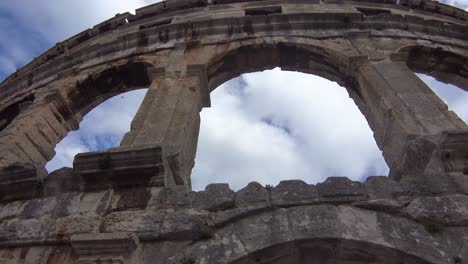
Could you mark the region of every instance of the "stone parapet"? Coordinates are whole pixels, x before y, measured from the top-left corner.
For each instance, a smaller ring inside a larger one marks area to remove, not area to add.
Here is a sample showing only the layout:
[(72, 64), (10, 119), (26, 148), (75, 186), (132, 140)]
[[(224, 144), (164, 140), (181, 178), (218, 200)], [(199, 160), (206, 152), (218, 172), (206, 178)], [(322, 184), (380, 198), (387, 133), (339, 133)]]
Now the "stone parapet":
[(42, 194), (43, 182), (43, 178), (38, 175), (37, 172), (36, 167), (30, 164), (24, 164), (16, 163), (4, 168), (0, 168), (0, 201), (16, 200), (29, 199), (40, 196)]
[(115, 150), (104, 152), (99, 152), (78, 154), (75, 158), (74, 163), (74, 174), (82, 179), (86, 189), (99, 189), (139, 186), (164, 186), (164, 170), (162, 152), (162, 147), (151, 147), (151, 148)]
[[(226, 230), (234, 228), (236, 236), (241, 236), (242, 244), (251, 252), (262, 243), (281, 243), (284, 234), (291, 237), (285, 241), (325, 237), (330, 237), (365, 240), (364, 234), (370, 238), (394, 241), (414, 240), (413, 230), (417, 230), (419, 246), (411, 249), (401, 242), (396, 244), (401, 249), (435, 261), (459, 256), (462, 243), (455, 233), (465, 229), (468, 222), (468, 195), (450, 195), (427, 197), (397, 197), (354, 201), (339, 199), (333, 202), (326, 197), (327, 201), (320, 201), (320, 194), (314, 193), (314, 186), (298, 181), (286, 181), (273, 188), (265, 188), (255, 182), (235, 194), (223, 185), (210, 185), (202, 192), (190, 192), (185, 195), (171, 196), (168, 188), (151, 188), (152, 205), (141, 209), (118, 209), (114, 206), (119, 198), (119, 192), (81, 193), (27, 201), (22, 203), (3, 204), (0, 208), (0, 253), (14, 246), (36, 246), (61, 245), (65, 248), (71, 245), (77, 263), (170, 263), (157, 258), (150, 262), (138, 253), (151, 245), (166, 243), (180, 244), (201, 245), (226, 241), (218, 237)], [(434, 253), (425, 256), (420, 250), (434, 249), (434, 241), (445, 254)], [(194, 247), (189, 246), (187, 254), (202, 258), (211, 254), (192, 251)], [(166, 257), (187, 255), (182, 252), (171, 251), (171, 255)], [(293, 228), (292, 233), (283, 234), (284, 228)], [(406, 231), (391, 233), (387, 228), (395, 231), (396, 227)], [(326, 184), (341, 185), (331, 180)], [(267, 226), (275, 232), (261, 229)], [(164, 206), (163, 202), (170, 203), (170, 207)], [(381, 231), (388, 235), (380, 237)], [(229, 246), (218, 253), (229, 250)], [(252, 193), (255, 188), (258, 194)], [(272, 236), (265, 240), (264, 236)], [(451, 244), (446, 244), (449, 239)]]

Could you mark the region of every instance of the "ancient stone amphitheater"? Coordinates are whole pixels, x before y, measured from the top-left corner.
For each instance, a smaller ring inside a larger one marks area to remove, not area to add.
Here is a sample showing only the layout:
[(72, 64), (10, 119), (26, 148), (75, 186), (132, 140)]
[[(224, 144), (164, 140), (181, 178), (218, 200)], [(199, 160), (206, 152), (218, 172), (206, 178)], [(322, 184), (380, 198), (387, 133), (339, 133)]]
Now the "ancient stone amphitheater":
[[(413, 72), (424, 73), (468, 91), (468, 12), (438, 2), (425, 0), (275, 0), (263, 1), (229, 0), (168, 0), (136, 10), (135, 14), (121, 14), (56, 45), (2, 82), (0, 90), (0, 263), (102, 263), (239, 264), (270, 263), (468, 263), (468, 128)], [(243, 73), (265, 70), (274, 67), (318, 75), (343, 85), (367, 119), (391, 172), (389, 177), (373, 176), (361, 184), (342, 177), (331, 177), (321, 184), (310, 185), (300, 181), (285, 181), (274, 187), (252, 183), (235, 193), (225, 184), (208, 185), (202, 192), (192, 192), (190, 179), (197, 143), (201, 108), (210, 106), (210, 92), (222, 83)], [(43, 166), (54, 156), (54, 147), (68, 132), (77, 128), (84, 115), (101, 102), (117, 94), (142, 87), (150, 88), (120, 147), (97, 153), (83, 153), (76, 156), (73, 168), (64, 168), (47, 174)]]

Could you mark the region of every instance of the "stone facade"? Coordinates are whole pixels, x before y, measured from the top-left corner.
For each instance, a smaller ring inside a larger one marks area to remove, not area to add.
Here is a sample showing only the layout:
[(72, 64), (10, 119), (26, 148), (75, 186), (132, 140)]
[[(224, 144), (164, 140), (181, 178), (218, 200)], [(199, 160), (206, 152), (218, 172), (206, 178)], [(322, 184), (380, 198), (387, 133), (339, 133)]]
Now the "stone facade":
[[(170, 264), (337, 263), (468, 263), (468, 128), (413, 72), (425, 73), (468, 91), (468, 12), (429, 0), (295, 1), (169, 0), (136, 10), (135, 14), (121, 14), (56, 45), (2, 82), (0, 90), (0, 263), (166, 263)], [(190, 178), (196, 151), (201, 109), (210, 106), (210, 92), (222, 83), (243, 73), (270, 69), (275, 67), (319, 75), (343, 85), (367, 119), (390, 170), (389, 177), (371, 176), (362, 184), (343, 177), (331, 177), (321, 184), (310, 185), (300, 181), (285, 181), (274, 187), (252, 183), (236, 193), (223, 184), (208, 185), (202, 192), (192, 192)], [(84, 115), (101, 102), (119, 93), (144, 87), (149, 90), (120, 146), (100, 153), (83, 153), (76, 156), (73, 167), (47, 173), (43, 166), (55, 155), (54, 147), (69, 131), (76, 130)]]

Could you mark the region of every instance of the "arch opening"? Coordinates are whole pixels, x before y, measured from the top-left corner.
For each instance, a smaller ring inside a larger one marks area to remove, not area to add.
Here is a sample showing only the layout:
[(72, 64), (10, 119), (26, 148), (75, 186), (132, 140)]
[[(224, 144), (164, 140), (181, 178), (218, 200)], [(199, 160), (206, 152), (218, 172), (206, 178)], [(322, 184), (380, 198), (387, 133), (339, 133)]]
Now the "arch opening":
[(468, 57), (462, 55), (457, 53), (445, 50), (441, 48), (433, 48), (426, 46), (407, 46), (400, 50), (408, 54), (407, 65), (419, 78), (427, 84), (438, 97), (446, 103), (449, 109), (453, 111), (466, 123), (468, 122), (468, 113), (465, 106), (468, 101), (468, 94), (465, 92), (468, 91)]
[(468, 93), (455, 85), (451, 84), (444, 83), (438, 80), (432, 76), (424, 74), (417, 74), (417, 76), (427, 84), (438, 97), (446, 103), (449, 109), (454, 112), (466, 123), (468, 123), (468, 109), (466, 106), (468, 102)]
[(416, 73), (428, 75), (438, 80), (438, 81), (456, 86), (463, 90), (468, 91), (468, 57), (462, 55), (457, 53), (445, 50), (441, 48), (434, 48), (426, 46), (409, 46), (401, 49), (400, 51), (407, 53), (407, 66)]
[[(121, 93), (105, 100), (87, 112), (80, 124), (80, 128), (70, 133), (56, 145), (55, 150), (56, 153), (53, 159), (46, 164), (46, 170), (50, 172), (63, 167), (72, 167), (74, 156), (79, 153), (99, 151), (103, 151), (113, 147), (117, 147), (125, 133), (129, 131), (131, 122), (137, 111), (148, 89), (137, 89), (132, 91)], [(96, 100), (101, 101), (102, 97)]]
[(284, 70), (291, 71), (296, 71), (316, 75), (345, 86), (346, 77), (347, 75), (344, 68), (347, 66), (345, 58), (337, 53), (320, 47), (295, 43), (282, 43), (274, 44), (267, 43), (243, 46), (216, 57), (208, 64), (208, 82), (209, 90), (212, 91), (217, 87), (223, 83), (242, 74), (261, 71), (271, 69), (278, 67)]
[(89, 76), (83, 80), (76, 83), (76, 89), (73, 89), (68, 96), (72, 103), (70, 107), (83, 116), (86, 114), (98, 105), (110, 98), (118, 94), (138, 89), (148, 88), (151, 83), (151, 75), (147, 72), (152, 66), (151, 64), (143, 62), (133, 62), (115, 67), (109, 68)]
[(276, 69), (260, 72), (245, 74), (224, 83), (212, 92), (212, 107), (203, 110), (201, 114), (201, 126), (195, 166), (192, 172), (192, 186), (194, 190), (203, 190), (206, 185), (213, 182), (228, 183), (235, 190), (242, 188), (252, 181), (257, 181), (265, 185), (277, 185), (281, 180), (300, 179), (310, 183), (323, 182), (328, 176), (345, 176), (358, 181), (363, 181), (369, 176), (388, 175), (388, 167), (374, 139), (373, 134), (366, 120), (344, 88), (333, 82), (315, 75)]
[(249, 263), (274, 264), (298, 264), (302, 263), (315, 264), (329, 263), (332, 264), (340, 264), (357, 263), (361, 264), (370, 263), (397, 264), (401, 263), (416, 264), (428, 264), (429, 262), (396, 249), (361, 241), (341, 239), (320, 239), (300, 240), (283, 243), (272, 246), (256, 251), (241, 259), (232, 262), (229, 264), (245, 264)]

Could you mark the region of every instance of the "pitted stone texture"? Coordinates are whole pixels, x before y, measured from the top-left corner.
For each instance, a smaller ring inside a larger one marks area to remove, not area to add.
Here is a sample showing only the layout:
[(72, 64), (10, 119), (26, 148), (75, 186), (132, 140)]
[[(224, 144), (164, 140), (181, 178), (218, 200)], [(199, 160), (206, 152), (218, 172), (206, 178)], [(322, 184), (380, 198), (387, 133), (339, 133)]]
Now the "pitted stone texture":
[(364, 183), (365, 187), (370, 199), (391, 199), (397, 196), (405, 194), (402, 188), (398, 182), (392, 180), (387, 177), (383, 176), (372, 176), (367, 178), (366, 182)]
[(421, 197), (417, 198), (413, 201), (405, 208), (405, 212), (410, 216), (415, 219), (422, 222), (435, 222), (447, 225), (460, 226), (468, 225), (468, 195), (455, 194), (457, 195), (450, 195), (438, 197)]
[(104, 234), (86, 234), (74, 235), (70, 238), (74, 251), (78, 255), (77, 264), (98, 263), (118, 263), (120, 264), (129, 263), (129, 257), (138, 246), (138, 238), (133, 234), (120, 233), (108, 234)]
[(287, 181), (281, 181), (277, 186), (272, 189), (271, 194), (272, 201), (273, 205), (278, 206), (290, 206), (298, 204), (318, 203), (319, 200), (316, 187), (313, 185), (309, 185), (302, 181), (298, 180), (289, 180)]
[(391, 213), (396, 213), (400, 211), (403, 207), (403, 206), (399, 201), (388, 199), (377, 199), (373, 200), (361, 201), (353, 203), (354, 206), (371, 210), (380, 211)]
[(134, 232), (147, 239), (189, 240), (196, 240), (209, 237), (212, 232), (209, 226), (208, 214), (203, 211), (191, 210), (175, 211), (170, 209), (168, 210), (160, 210), (156, 212), (152, 211), (132, 211), (116, 212), (109, 214), (106, 218), (103, 231), (107, 233), (120, 232)]
[(27, 202), (23, 201), (17, 201), (1, 205), (0, 208), (0, 220), (14, 218), (19, 216), (23, 210), (24, 204)]
[(23, 210), (20, 217), (24, 218), (38, 218), (45, 215), (49, 215), (53, 214), (55, 209), (57, 205), (57, 201), (56, 197), (48, 197), (50, 198), (37, 199), (31, 200), (24, 204)]
[(62, 218), (58, 219), (55, 225), (55, 230), (51, 232), (50, 237), (67, 237), (71, 235), (80, 234), (86, 234), (99, 233), (101, 225), (103, 221), (103, 217), (92, 213), (87, 214), (82, 214), (72, 215)]
[(236, 193), (230, 189), (228, 184), (210, 184), (206, 186), (205, 191), (198, 192), (194, 192), (190, 193), (190, 197), (194, 208), (212, 211), (216, 211), (228, 209), (235, 207), (234, 198)]
[(48, 175), (45, 181), (44, 188), (44, 194), (48, 196), (54, 195), (58, 195), (63, 193), (72, 192), (80, 192), (83, 188), (83, 183), (81, 179), (77, 176), (73, 174), (73, 169), (65, 167), (52, 172)]
[[(22, 199), (31, 199), (19, 204), (20, 212), (7, 206), (0, 213), (0, 259), (38, 261), (44, 249), (36, 248), (29, 252), (31, 246), (57, 245), (69, 248), (69, 237), (80, 233), (93, 239), (81, 239), (86, 250), (106, 251), (106, 241), (116, 233), (134, 233), (145, 244), (164, 244), (164, 253), (148, 263), (180, 264), (189, 255), (200, 264), (293, 263), (324, 262), (427, 263), (454, 263), (459, 256), (465, 262), (465, 211), (466, 199), (452, 195), (464, 190), (452, 182), (464, 182), (464, 139), (449, 142), (452, 159), (442, 162), (440, 136), (448, 130), (468, 131), (466, 124), (447, 108), (413, 72), (429, 73), (441, 80), (455, 83), (467, 90), (467, 56), (466, 13), (433, 1), (338, 1), (329, 0), (304, 2), (284, 1), (182, 1), (169, 0), (137, 11), (136, 15), (122, 14), (59, 44), (0, 84), (0, 166), (14, 162), (33, 162), (39, 171), (53, 155), (54, 146), (70, 131), (78, 128), (79, 121), (93, 106), (116, 94), (143, 87), (152, 87), (121, 145), (129, 146), (98, 154), (81, 154), (91, 159), (78, 159), (76, 171), (83, 177), (86, 186), (99, 192), (72, 193), (81, 189), (80, 179), (65, 169), (52, 174), (44, 189), (46, 197), (24, 197), (32, 192), (14, 193), (15, 188), (2, 188)], [(362, 184), (343, 178), (331, 178), (315, 187), (298, 182), (283, 183), (272, 189), (253, 183), (234, 194), (225, 186), (208, 187), (204, 192), (190, 192), (190, 175), (196, 151), (200, 109), (209, 104), (209, 93), (222, 83), (242, 73), (277, 67), (320, 75), (344, 86), (366, 117), (395, 180), (373, 178)], [(160, 143), (161, 155), (131, 154), (132, 148), (147, 148)], [(425, 225), (426, 219), (443, 225), (443, 231), (437, 234), (429, 233)], [(19, 172), (29, 184), (36, 181), (27, 169)], [(136, 195), (135, 185), (149, 189), (150, 197), (145, 193)], [(125, 262), (125, 257), (111, 256), (113, 262)], [(102, 260), (98, 256), (90, 259), (80, 258), (81, 262)], [(55, 259), (50, 264), (67, 263), (67, 259)], [(19, 107), (18, 113), (12, 113), (11, 106)], [(71, 254), (65, 250), (57, 256)]]
[(267, 189), (257, 182), (251, 182), (244, 188), (236, 192), (235, 199), (235, 203), (237, 207), (257, 206), (266, 205), (270, 204), (270, 195)]
[(148, 203), (148, 201), (151, 197), (151, 191), (146, 188), (138, 187), (140, 188), (131, 188), (119, 191), (114, 194), (116, 205), (111, 209), (120, 211), (125, 210), (130, 210), (145, 209)]
[(47, 218), (37, 219), (14, 219), (3, 221), (0, 225), (0, 241), (7, 241), (36, 240), (42, 240), (46, 239), (48, 235), (54, 227), (55, 221)]
[(345, 177), (328, 177), (325, 182), (317, 184), (317, 189), (320, 201), (327, 202), (350, 202), (362, 200), (367, 200), (367, 194), (363, 185), (359, 182), (355, 182)]
[(40, 196), (42, 193), (42, 188), (43, 178), (38, 174), (35, 166), (31, 164), (18, 163), (14, 163), (7, 167), (0, 167), (0, 201), (16, 200), (23, 199), (29, 199)]
[(190, 195), (185, 186), (175, 186), (170, 188), (152, 188), (151, 193), (152, 197), (150, 199), (147, 206), (156, 209), (182, 208), (192, 208), (192, 203), (190, 199)]

